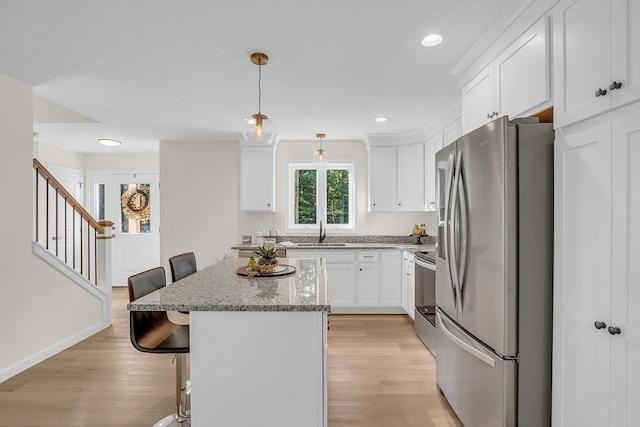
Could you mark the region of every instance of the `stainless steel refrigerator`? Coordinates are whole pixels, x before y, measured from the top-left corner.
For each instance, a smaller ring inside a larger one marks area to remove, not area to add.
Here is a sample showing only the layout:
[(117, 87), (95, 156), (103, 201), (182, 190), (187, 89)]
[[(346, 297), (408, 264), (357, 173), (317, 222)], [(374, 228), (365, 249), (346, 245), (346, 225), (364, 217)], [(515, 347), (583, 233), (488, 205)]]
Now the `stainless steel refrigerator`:
[(553, 146), (554, 133), (552, 124), (541, 124), (531, 118), (510, 122), (505, 115), (463, 136), (436, 154), (439, 220), (436, 267), (437, 382), (439, 387), (462, 422), (468, 427), (527, 426), (550, 426), (551, 396), (553, 201)]

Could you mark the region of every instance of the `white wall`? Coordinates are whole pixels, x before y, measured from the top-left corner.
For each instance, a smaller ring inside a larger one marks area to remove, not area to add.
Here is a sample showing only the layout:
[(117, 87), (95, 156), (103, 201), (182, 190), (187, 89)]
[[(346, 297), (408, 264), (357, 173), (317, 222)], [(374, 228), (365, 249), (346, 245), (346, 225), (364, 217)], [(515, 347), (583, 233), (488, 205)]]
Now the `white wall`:
[(160, 223), (161, 231), (160, 256), (170, 278), (167, 258), (181, 253), (192, 251), (196, 254), (198, 269), (213, 264), (231, 252), (230, 247), (239, 242), (240, 238), (238, 234), (239, 178), (239, 146), (237, 141), (229, 142), (194, 142), (160, 141), (161, 218)]
[[(356, 184), (356, 229), (355, 235), (409, 235), (414, 224), (426, 223), (429, 234), (435, 234), (435, 215), (431, 212), (368, 213), (367, 208), (367, 152), (363, 142), (355, 139), (350, 141), (324, 141), (323, 146), (326, 150), (330, 162), (349, 162), (355, 164)], [(287, 194), (288, 190), (288, 163), (293, 162), (312, 162), (313, 153), (318, 147), (318, 141), (282, 141), (277, 145), (276, 158), (276, 213), (255, 213), (239, 212), (238, 243), (241, 235), (247, 235), (254, 231), (261, 231), (268, 234), (270, 229), (280, 229), (283, 234), (286, 227)]]
[(84, 154), (84, 162), (86, 171), (99, 170), (118, 170), (159, 171), (159, 153), (149, 153), (147, 154)]
[(33, 239), (33, 190), (34, 174), (32, 166), (33, 150), (33, 136), (32, 111), (33, 93), (32, 88), (5, 75), (0, 75), (0, 166), (0, 278), (0, 382), (74, 343), (74, 338), (101, 323), (101, 308), (100, 301), (32, 254), (31, 243)]
[(47, 144), (35, 142), (34, 145), (33, 157), (35, 157), (47, 168), (52, 164), (83, 170), (85, 168), (84, 164), (85, 160), (83, 154), (63, 149)]

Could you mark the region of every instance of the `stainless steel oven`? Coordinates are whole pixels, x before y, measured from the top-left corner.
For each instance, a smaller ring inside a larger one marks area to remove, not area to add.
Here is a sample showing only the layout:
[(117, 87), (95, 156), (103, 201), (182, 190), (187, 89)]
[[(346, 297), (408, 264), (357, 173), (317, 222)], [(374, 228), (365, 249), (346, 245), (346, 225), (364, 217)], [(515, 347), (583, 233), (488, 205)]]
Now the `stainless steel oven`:
[(435, 280), (436, 264), (434, 252), (415, 252), (415, 312), (414, 327), (417, 335), (434, 356), (436, 356), (436, 347), (435, 292), (436, 281)]

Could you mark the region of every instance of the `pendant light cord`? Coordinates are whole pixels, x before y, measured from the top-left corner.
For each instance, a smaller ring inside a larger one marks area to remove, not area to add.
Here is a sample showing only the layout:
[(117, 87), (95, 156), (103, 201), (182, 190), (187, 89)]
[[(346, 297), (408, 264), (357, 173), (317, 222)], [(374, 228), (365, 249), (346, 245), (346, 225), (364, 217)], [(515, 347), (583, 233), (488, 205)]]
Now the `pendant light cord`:
[(258, 114), (261, 114), (261, 65), (262, 67), (261, 62), (262, 62), (260, 59), (259, 64), (259, 81), (258, 85), (259, 93), (258, 101), (259, 105), (259, 109)]

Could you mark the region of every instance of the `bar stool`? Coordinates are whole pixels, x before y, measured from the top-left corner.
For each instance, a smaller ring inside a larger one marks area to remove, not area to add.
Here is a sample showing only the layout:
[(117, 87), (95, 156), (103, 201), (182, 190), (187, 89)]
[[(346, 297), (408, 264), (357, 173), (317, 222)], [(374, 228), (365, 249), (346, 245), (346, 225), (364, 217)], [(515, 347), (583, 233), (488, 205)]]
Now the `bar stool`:
[[(188, 252), (169, 258), (169, 262), (172, 276), (172, 283), (177, 281), (194, 273), (197, 271), (195, 254), (192, 252)], [(187, 316), (189, 312), (182, 311), (169, 313), (169, 317), (172, 322), (179, 324), (188, 324), (189, 320)]]
[[(190, 426), (190, 414), (187, 408), (187, 359), (190, 349), (188, 325), (177, 325), (169, 321), (166, 312), (160, 311), (130, 311), (130, 336), (133, 346), (141, 352), (156, 353), (176, 353), (176, 413), (168, 416), (157, 422), (153, 427), (185, 427)], [(166, 282), (165, 271), (163, 267), (156, 267), (128, 278), (128, 287), (130, 302), (142, 297), (165, 286)]]
[(172, 278), (172, 282), (174, 282), (190, 275), (197, 271), (195, 254), (192, 252), (188, 252), (169, 258), (169, 262), (171, 270)]

